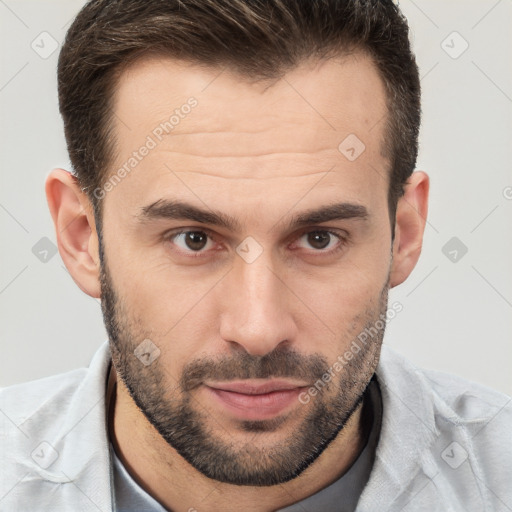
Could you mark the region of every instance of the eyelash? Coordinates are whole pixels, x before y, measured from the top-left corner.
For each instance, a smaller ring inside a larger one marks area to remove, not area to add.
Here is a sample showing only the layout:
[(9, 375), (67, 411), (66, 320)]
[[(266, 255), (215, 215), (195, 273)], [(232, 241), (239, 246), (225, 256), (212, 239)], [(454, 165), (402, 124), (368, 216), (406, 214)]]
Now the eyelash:
[[(311, 249), (310, 255), (332, 255), (336, 254), (345, 248), (348, 242), (348, 235), (345, 231), (321, 228), (320, 226), (302, 231), (300, 233), (294, 240), (300, 240), (305, 235), (316, 232), (326, 233), (337, 238), (339, 242), (335, 248), (325, 251)], [(172, 243), (173, 239), (182, 234), (194, 232), (204, 233), (210, 239), (215, 242), (216, 236), (214, 233), (207, 229), (201, 228), (202, 229), (186, 228), (168, 232), (163, 235), (163, 239), (165, 242)], [(205, 257), (209, 251), (185, 251), (179, 250), (177, 251), (191, 258), (196, 258)]]

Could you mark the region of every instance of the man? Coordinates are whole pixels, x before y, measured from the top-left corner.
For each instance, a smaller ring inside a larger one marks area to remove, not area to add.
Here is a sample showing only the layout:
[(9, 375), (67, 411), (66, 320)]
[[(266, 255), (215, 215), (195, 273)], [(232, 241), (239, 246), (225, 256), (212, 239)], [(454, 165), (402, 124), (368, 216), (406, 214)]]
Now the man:
[(59, 59), (59, 98), (74, 175), (58, 168), (49, 175), (46, 190), (62, 259), (79, 288), (100, 299), (109, 339), (86, 369), (6, 389), (1, 396), (3, 450), (0, 510), (338, 511), (382, 511), (511, 510), (511, 409), (508, 397), (454, 377), (419, 370), (382, 344), (385, 324), (401, 305), (388, 305), (388, 289), (404, 282), (418, 261), (427, 212), (428, 176), (414, 171), (420, 118), (420, 92), (417, 66), (409, 46), (407, 24), (392, 1), (204, 0), (101, 0), (87, 3), (71, 26)]

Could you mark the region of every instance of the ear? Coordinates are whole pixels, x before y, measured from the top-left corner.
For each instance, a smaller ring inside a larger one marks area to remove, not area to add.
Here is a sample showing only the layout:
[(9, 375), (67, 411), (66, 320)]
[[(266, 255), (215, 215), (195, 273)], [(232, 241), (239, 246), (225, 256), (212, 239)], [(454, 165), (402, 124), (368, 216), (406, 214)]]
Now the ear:
[(76, 178), (70, 173), (62, 169), (54, 169), (49, 175), (46, 181), (46, 197), (55, 228), (59, 251), (65, 265), (77, 285), (87, 294), (95, 298), (100, 298), (99, 265), (98, 239), (92, 205), (88, 197), (81, 189)]
[(395, 223), (395, 238), (393, 246), (393, 260), (390, 278), (390, 286), (394, 287), (405, 281), (415, 267), (421, 252), (424, 231), (428, 210), (429, 178), (426, 173), (419, 171), (413, 173), (405, 186), (404, 195), (398, 200)]

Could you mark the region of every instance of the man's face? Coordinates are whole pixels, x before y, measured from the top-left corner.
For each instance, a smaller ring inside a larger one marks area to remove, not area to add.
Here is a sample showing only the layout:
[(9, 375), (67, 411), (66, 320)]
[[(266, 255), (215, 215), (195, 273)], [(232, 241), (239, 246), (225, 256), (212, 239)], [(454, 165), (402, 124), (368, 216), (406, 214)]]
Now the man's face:
[[(357, 340), (359, 334), (379, 321), (386, 309), (391, 257), (391, 231), (387, 201), (389, 168), (381, 150), (386, 113), (384, 88), (371, 61), (361, 56), (335, 61), (305, 64), (273, 84), (249, 83), (227, 71), (207, 69), (162, 58), (141, 61), (126, 70), (119, 81), (115, 104), (115, 127), (118, 143), (114, 172), (125, 166), (103, 199), (102, 303), (116, 369), (139, 408), (163, 438), (188, 461), (211, 479), (244, 485), (271, 485), (292, 479), (314, 461), (351, 417), (377, 365), (383, 330), (365, 344)], [(314, 395), (306, 391), (327, 373), (324, 387)]]

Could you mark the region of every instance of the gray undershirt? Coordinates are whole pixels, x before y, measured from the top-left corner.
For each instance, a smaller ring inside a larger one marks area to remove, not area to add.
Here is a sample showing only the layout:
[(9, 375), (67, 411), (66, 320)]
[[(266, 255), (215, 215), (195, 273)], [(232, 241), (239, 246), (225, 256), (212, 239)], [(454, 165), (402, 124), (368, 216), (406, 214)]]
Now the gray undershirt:
[[(367, 393), (370, 399), (369, 415), (373, 417), (373, 422), (367, 442), (362, 452), (346, 473), (333, 483), (311, 496), (275, 512), (354, 512), (361, 494), (370, 476), (380, 432), (382, 413), (382, 403), (378, 384), (375, 377), (368, 386)], [(111, 444), (110, 446), (113, 462), (115, 502), (115, 511), (120, 512), (167, 512), (167, 510), (139, 486), (132, 478), (120, 460)]]

